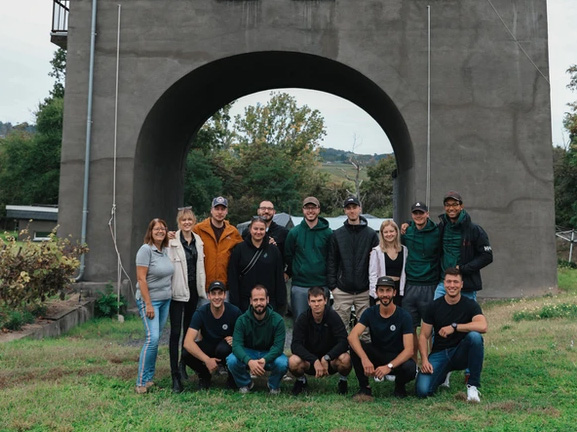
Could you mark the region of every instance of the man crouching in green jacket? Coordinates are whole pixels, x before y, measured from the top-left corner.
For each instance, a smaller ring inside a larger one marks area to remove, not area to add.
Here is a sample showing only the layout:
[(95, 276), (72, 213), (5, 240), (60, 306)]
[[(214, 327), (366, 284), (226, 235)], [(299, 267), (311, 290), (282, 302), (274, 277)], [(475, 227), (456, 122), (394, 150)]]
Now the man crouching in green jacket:
[(280, 382), (288, 369), (288, 359), (283, 353), (286, 334), (285, 324), (281, 316), (270, 307), (267, 289), (262, 285), (256, 285), (251, 292), (250, 305), (248, 310), (238, 318), (233, 335), (232, 353), (227, 358), (228, 368), (239, 388), (239, 392), (245, 394), (250, 392), (254, 386), (251, 376), (263, 376), (267, 370), (271, 372), (267, 384), (271, 394), (280, 394)]

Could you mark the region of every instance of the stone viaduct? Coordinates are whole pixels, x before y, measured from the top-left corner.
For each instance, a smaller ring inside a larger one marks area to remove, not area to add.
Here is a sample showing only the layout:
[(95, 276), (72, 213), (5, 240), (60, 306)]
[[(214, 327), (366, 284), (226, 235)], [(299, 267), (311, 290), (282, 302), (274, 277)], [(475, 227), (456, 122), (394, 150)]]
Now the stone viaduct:
[[(430, 196), (431, 216), (442, 213), (442, 195), (451, 188), (460, 191), (472, 218), (487, 230), (494, 250), (494, 263), (484, 270), (484, 297), (514, 297), (543, 293), (556, 287), (556, 260), (554, 234), (554, 206), (549, 86), (546, 0), (170, 0), (75, 0), (71, 3), (67, 39), (68, 56), (59, 212), (60, 233), (80, 237), (84, 213), (86, 217), (86, 240), (90, 248), (82, 278), (91, 282), (116, 281), (117, 259), (108, 224), (115, 195), (118, 247), (126, 270), (134, 278), (134, 259), (149, 219), (159, 216), (173, 222), (177, 207), (182, 205), (183, 165), (193, 135), (216, 110), (239, 97), (262, 90), (291, 87), (319, 90), (346, 98), (370, 114), (386, 132), (394, 149), (398, 167), (395, 219), (406, 220), (411, 202)], [(90, 79), (92, 8), (96, 19), (92, 85)], [(89, 169), (86, 202), (83, 190), (86, 144), (89, 140)], [(118, 121), (115, 152), (115, 108)], [(431, 75), (428, 81), (429, 39)], [(117, 75), (117, 39), (120, 43)], [(431, 114), (428, 122), (428, 90)], [(90, 93), (92, 111), (87, 110)]]

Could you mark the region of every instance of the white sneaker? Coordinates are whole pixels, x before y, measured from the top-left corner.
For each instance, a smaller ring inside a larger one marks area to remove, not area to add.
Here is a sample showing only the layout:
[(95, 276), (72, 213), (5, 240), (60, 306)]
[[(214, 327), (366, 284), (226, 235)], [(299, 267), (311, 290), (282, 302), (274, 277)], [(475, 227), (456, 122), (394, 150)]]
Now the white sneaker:
[(254, 385), (253, 381), (252, 383), (251, 381), (250, 385), (246, 386), (243, 386), (239, 388), (239, 393), (244, 394), (248, 394), (253, 389)]
[(395, 382), (396, 378), (396, 376), (394, 375), (385, 375), (385, 379), (390, 382)]
[(451, 372), (448, 372), (446, 376), (445, 381), (440, 385), (441, 387), (450, 388), (450, 378)]
[(267, 382), (267, 386), (269, 389), (269, 394), (272, 395), (279, 395), (281, 393), (281, 389), (279, 388), (274, 389), (270, 387), (270, 386)]
[(467, 385), (467, 401), (479, 403), (480, 401), (480, 395), (478, 390), (476, 386)]

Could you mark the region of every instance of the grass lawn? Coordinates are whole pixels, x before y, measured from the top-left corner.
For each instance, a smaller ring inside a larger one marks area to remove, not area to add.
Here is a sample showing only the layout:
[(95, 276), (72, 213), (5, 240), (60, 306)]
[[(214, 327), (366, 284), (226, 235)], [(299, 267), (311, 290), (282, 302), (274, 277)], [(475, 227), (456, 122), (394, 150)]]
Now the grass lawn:
[[(283, 383), (283, 394), (270, 398), (261, 381), (253, 394), (243, 395), (223, 389), (224, 379), (219, 376), (216, 387), (207, 392), (197, 392), (195, 378), (185, 383), (186, 391), (178, 395), (171, 394), (167, 347), (162, 345), (157, 363), (156, 388), (146, 396), (134, 394), (134, 384), (142, 336), (141, 321), (132, 318), (121, 324), (114, 320), (99, 320), (80, 326), (63, 338), (39, 341), (23, 340), (0, 345), (0, 431), (181, 431), (431, 431), (569, 431), (577, 429), (577, 351), (574, 345), (577, 338), (577, 317), (533, 320), (513, 320), (515, 312), (539, 310), (545, 305), (577, 304), (577, 270), (559, 269), (559, 284), (563, 291), (559, 295), (511, 301), (503, 300), (482, 304), (490, 327), (485, 339), (485, 358), (480, 405), (465, 402), (465, 388), (461, 371), (453, 373), (450, 389), (443, 389), (434, 397), (424, 400), (411, 397), (400, 401), (392, 397), (392, 384), (385, 382), (372, 385), (376, 400), (368, 403), (354, 403), (350, 397), (358, 388), (354, 375), (349, 378), (349, 397), (336, 395), (336, 376), (323, 381), (309, 380), (310, 393), (296, 398), (290, 395), (291, 382)], [(414, 386), (410, 383), (408, 390), (412, 393)]]

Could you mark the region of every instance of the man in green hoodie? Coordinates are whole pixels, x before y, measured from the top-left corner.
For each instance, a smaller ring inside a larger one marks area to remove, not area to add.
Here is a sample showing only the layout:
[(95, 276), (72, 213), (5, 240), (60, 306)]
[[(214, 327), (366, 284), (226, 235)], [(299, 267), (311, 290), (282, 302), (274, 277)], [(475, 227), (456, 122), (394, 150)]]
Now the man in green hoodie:
[(433, 302), (433, 295), (439, 280), (439, 262), (441, 247), (440, 235), (438, 227), (429, 217), (428, 207), (425, 203), (418, 201), (412, 205), (411, 210), (412, 221), (401, 238), (402, 243), (407, 247), (408, 251), (407, 261), (405, 265), (406, 281), (403, 300), (403, 308), (409, 312), (413, 320), (414, 338), (413, 336), (414, 346), (413, 359), (417, 362), (418, 343), (417, 330), (426, 311)]
[(268, 306), (269, 300), (267, 289), (262, 285), (257, 285), (252, 289), (249, 309), (239, 317), (236, 323), (233, 335), (232, 353), (227, 357), (227, 366), (242, 394), (249, 393), (254, 386), (250, 376), (263, 376), (267, 370), (271, 373), (267, 383), (271, 394), (280, 394), (280, 382), (288, 369), (288, 359), (283, 353), (286, 334), (284, 322), (281, 316)]
[(291, 306), (294, 321), (308, 309), (308, 289), (315, 286), (327, 288), (327, 259), (329, 239), (332, 235), (332, 231), (327, 220), (319, 216), (321, 209), (319, 200), (313, 196), (303, 199), (303, 219), (300, 224), (291, 229), (287, 236), (285, 244), (285, 259), (287, 266), (287, 276), (292, 277), (291, 292)]

